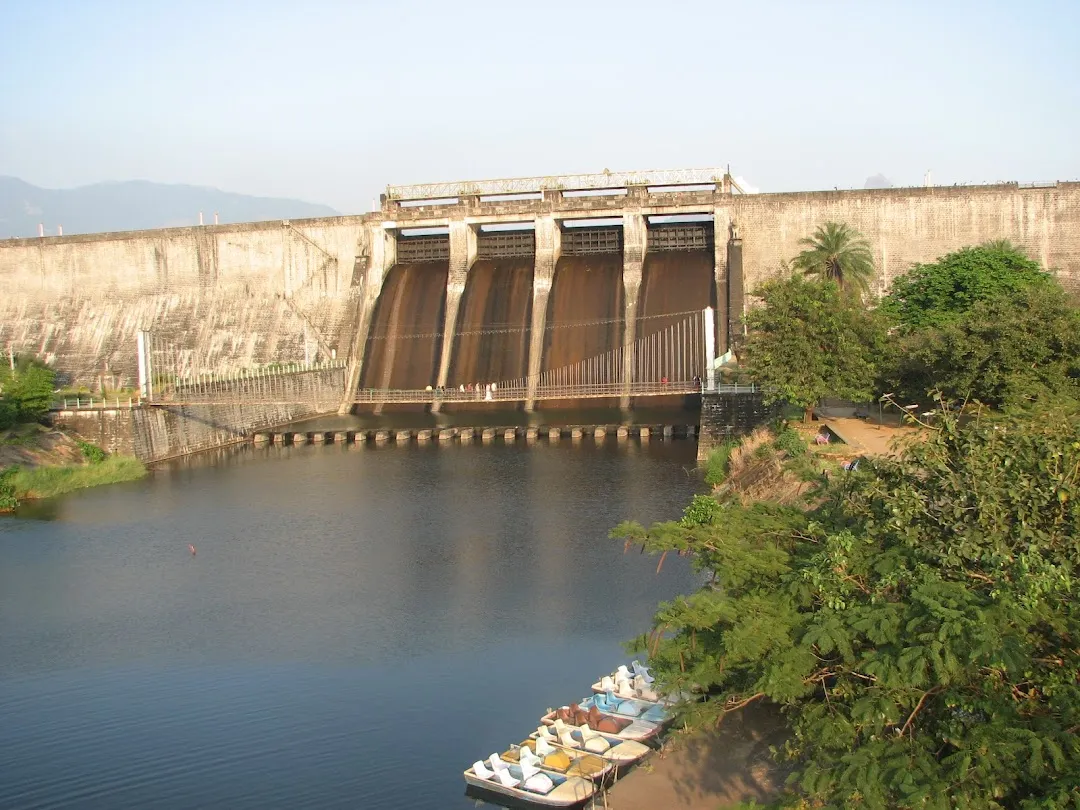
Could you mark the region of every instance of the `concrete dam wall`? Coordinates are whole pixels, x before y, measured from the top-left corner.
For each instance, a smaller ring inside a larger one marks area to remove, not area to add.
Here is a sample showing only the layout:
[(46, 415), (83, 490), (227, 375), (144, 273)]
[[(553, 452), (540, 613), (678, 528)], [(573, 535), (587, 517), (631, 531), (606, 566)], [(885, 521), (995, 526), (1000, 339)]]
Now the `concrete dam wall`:
[[(710, 189), (633, 185), (600, 196), (577, 196), (542, 181), (528, 198), (482, 197), (482, 183), (437, 189), (453, 199), (446, 205), (424, 200), (411, 204), (391, 187), (379, 212), (351, 217), (4, 241), (0, 245), (0, 346), (46, 355), (72, 380), (92, 387), (132, 385), (136, 372), (135, 332), (145, 327), (173, 348), (180, 368), (218, 373), (280, 362), (347, 360), (350, 368), (342, 388), (451, 386), (533, 375), (617, 348), (665, 326), (664, 314), (716, 306), (719, 351), (739, 332), (748, 293), (799, 251), (798, 241), (827, 219), (848, 222), (869, 238), (879, 270), (878, 292), (911, 265), (986, 239), (1010, 238), (1080, 294), (1080, 183), (1025, 188), (1017, 185), (744, 195), (734, 193), (726, 178)], [(589, 238), (575, 220), (602, 217), (622, 223)], [(443, 233), (427, 243), (409, 235), (410, 229), (440, 229)], [(693, 215), (699, 222), (675, 226), (664, 218)], [(516, 236), (493, 232), (508, 223), (521, 230)]]

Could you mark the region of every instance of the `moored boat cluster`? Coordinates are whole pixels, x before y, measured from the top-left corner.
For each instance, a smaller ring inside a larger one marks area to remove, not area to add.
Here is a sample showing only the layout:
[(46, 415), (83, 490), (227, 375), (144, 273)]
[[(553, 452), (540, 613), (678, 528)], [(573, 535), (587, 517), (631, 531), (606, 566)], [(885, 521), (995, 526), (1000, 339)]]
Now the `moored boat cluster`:
[(628, 667), (624, 665), (592, 685), (592, 694), (578, 702), (549, 711), (541, 717), (539, 726), (525, 740), (474, 764), (464, 772), (465, 781), (474, 788), (538, 806), (569, 807), (584, 804), (606, 784), (625, 773), (626, 767), (637, 763), (652, 750), (648, 744), (656, 740), (672, 719), (669, 709), (674, 700), (660, 696), (653, 688), (653, 678), (646, 667), (635, 661)]

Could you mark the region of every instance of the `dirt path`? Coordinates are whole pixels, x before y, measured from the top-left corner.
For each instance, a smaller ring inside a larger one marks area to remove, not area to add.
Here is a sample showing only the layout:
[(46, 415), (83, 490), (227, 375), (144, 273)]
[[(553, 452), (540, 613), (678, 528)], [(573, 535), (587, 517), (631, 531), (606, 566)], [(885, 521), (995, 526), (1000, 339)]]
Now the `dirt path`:
[(666, 744), (663, 753), (656, 753), (615, 784), (608, 794), (607, 807), (616, 810), (719, 810), (750, 799), (762, 801), (774, 796), (783, 782), (784, 775), (769, 753), (769, 745), (781, 745), (786, 734), (779, 713), (766, 708), (748, 707), (745, 711), (726, 717), (718, 732), (676, 737)]
[(825, 425), (837, 436), (850, 446), (856, 454), (897, 456), (897, 446), (902, 443), (919, 437), (922, 430), (915, 428), (873, 424), (861, 419), (825, 417), (819, 421)]

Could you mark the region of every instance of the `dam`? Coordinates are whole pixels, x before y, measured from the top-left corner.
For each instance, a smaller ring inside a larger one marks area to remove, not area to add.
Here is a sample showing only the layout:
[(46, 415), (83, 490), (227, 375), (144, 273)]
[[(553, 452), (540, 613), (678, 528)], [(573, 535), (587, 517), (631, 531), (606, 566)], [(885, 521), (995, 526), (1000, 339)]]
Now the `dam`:
[[(69, 382), (98, 391), (132, 387), (137, 377), (136, 333), (151, 330), (177, 375), (227, 374), (291, 363), (344, 365), (340, 409), (356, 408), (357, 393), (369, 389), (446, 389), (504, 381), (521, 381), (518, 402), (437, 402), (427, 408), (532, 408), (544, 376), (597, 357), (621, 365), (619, 380), (673, 376), (635, 348), (676, 328), (689, 312), (715, 311), (713, 343), (717, 354), (737, 345), (755, 285), (774, 275), (800, 250), (798, 242), (826, 220), (846, 222), (866, 235), (875, 254), (877, 294), (913, 263), (931, 261), (945, 252), (990, 239), (1009, 238), (1072, 289), (1080, 292), (1080, 183), (939, 187), (744, 195), (725, 168), (542, 177), (387, 187), (376, 211), (356, 216), (0, 241), (0, 346), (46, 356)], [(613, 391), (609, 404), (626, 404), (625, 392)], [(681, 374), (695, 373), (684, 360)]]

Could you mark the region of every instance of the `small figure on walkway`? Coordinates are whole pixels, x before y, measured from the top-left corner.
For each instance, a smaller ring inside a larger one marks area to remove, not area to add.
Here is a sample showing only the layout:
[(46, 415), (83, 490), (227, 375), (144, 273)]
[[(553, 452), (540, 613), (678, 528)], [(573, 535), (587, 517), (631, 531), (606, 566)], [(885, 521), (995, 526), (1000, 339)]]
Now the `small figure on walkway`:
[(189, 544), (188, 548), (192, 556), (196, 556), (196, 549), (194, 545), (193, 544)]

